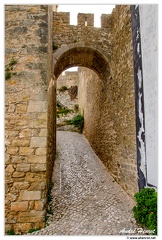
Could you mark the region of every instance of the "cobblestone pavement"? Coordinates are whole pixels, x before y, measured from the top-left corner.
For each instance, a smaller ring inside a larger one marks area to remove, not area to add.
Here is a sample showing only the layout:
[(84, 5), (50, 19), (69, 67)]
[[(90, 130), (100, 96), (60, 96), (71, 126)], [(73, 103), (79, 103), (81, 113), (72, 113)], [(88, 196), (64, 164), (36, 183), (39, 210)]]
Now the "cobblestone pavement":
[(134, 229), (138, 227), (135, 222), (131, 210), (135, 203), (122, 189), (113, 179), (99, 159), (95, 154), (84, 136), (80, 134), (72, 132), (58, 131), (57, 134), (57, 148), (58, 156), (54, 166), (53, 179), (54, 185), (52, 192), (53, 199), (51, 205), (53, 211), (53, 215), (50, 215), (48, 222), (49, 225), (45, 228), (33, 233), (33, 235), (121, 235), (120, 231), (124, 229)]

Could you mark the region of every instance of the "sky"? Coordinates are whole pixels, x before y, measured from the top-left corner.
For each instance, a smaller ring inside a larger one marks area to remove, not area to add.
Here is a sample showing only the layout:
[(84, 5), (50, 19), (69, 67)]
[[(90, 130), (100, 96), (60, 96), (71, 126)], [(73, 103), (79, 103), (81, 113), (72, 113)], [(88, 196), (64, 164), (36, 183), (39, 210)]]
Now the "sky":
[(108, 4), (107, 5), (103, 4), (94, 4), (84, 5), (86, 4), (78, 5), (72, 5), (74, 4), (68, 5), (60, 5), (62, 4), (58, 5), (58, 11), (61, 12), (70, 12), (70, 24), (73, 25), (77, 25), (77, 14), (80, 13), (94, 13), (94, 26), (96, 27), (100, 27), (100, 20), (101, 14), (111, 14), (112, 10), (115, 6), (116, 5), (112, 5)]
[[(77, 14), (80, 13), (94, 13), (94, 27), (100, 27), (100, 20), (101, 14), (111, 14), (112, 11), (115, 6), (116, 5), (104, 4), (79, 4), (75, 5), (73, 4), (67, 5), (59, 4), (58, 7), (57, 11), (60, 12), (70, 12), (70, 25), (77, 25)], [(77, 67), (73, 67), (66, 70), (67, 71), (77, 71), (78, 69)], [(64, 75), (64, 71), (62, 74)]]

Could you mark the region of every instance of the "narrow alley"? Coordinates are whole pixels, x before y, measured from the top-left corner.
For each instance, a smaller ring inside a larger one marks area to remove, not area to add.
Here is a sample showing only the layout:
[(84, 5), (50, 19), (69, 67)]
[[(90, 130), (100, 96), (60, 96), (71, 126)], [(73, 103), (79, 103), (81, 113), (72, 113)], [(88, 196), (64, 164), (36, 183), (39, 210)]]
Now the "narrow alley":
[(52, 190), (52, 207), (53, 215), (50, 215), (48, 222), (49, 225), (45, 228), (31, 234), (34, 235), (121, 235), (121, 231), (124, 229), (133, 229), (137, 228), (132, 212), (132, 207), (136, 204), (122, 189), (114, 180), (108, 172), (100, 160), (96, 155), (90, 146), (84, 135), (77, 133), (64, 131), (57, 131), (57, 157), (54, 168), (53, 179), (54, 186)]

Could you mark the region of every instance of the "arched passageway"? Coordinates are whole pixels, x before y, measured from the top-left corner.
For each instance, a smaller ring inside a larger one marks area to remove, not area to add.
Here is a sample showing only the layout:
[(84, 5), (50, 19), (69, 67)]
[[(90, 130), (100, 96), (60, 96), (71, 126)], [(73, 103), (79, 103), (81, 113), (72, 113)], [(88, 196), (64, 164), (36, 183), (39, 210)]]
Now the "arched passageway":
[(48, 142), (47, 159), (48, 159), (47, 164), (47, 169), (49, 176), (48, 180), (51, 178), (52, 174), (53, 159), (55, 158), (56, 148), (56, 117), (55, 119), (56, 113), (56, 83), (58, 78), (63, 71), (71, 67), (75, 66), (79, 66), (88, 68), (94, 71), (98, 76), (98, 78), (102, 80), (103, 84), (107, 82), (110, 78), (110, 66), (108, 60), (103, 53), (91, 47), (82, 46), (79, 44), (71, 44), (69, 45), (64, 45), (55, 52), (53, 56), (54, 66), (54, 79), (49, 83), (48, 94), (48, 139), (47, 144)]
[(104, 55), (104, 54), (96, 49), (94, 49), (91, 47), (80, 46), (80, 44), (76, 44), (75, 46), (68, 46), (66, 45), (64, 46), (54, 53), (54, 75), (56, 79), (57, 79), (60, 74), (65, 70), (68, 68), (75, 66), (80, 66), (89, 68), (96, 72), (100, 77), (101, 79), (106, 81), (110, 75), (110, 68), (108, 60)]

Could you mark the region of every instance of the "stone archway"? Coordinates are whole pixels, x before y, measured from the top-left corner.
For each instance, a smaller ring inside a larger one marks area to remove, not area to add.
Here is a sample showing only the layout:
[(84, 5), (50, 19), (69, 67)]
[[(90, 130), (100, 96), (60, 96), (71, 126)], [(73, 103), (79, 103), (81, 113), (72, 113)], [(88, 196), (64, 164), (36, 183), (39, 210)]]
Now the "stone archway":
[(69, 45), (63, 45), (59, 50), (55, 52), (53, 57), (54, 59), (54, 75), (56, 79), (57, 79), (60, 74), (65, 70), (70, 67), (76, 66), (80, 66), (89, 68), (96, 72), (100, 77), (101, 79), (106, 81), (110, 75), (110, 67), (109, 62), (105, 55), (100, 51), (98, 51), (98, 50), (88, 46), (84, 46), (84, 44), (71, 44)]
[(47, 170), (48, 174), (47, 181), (47, 185), (48, 187), (50, 179), (51, 179), (54, 161), (56, 150), (56, 117), (55, 119), (56, 113), (56, 83), (59, 76), (62, 72), (68, 68), (75, 66), (80, 66), (88, 68), (94, 71), (103, 82), (107, 82), (111, 78), (109, 61), (108, 60), (103, 53), (91, 47), (84, 46), (84, 44), (74, 44), (69, 45), (64, 45), (55, 52), (53, 56), (54, 62), (54, 79), (51, 79), (48, 89), (48, 121), (47, 152)]

